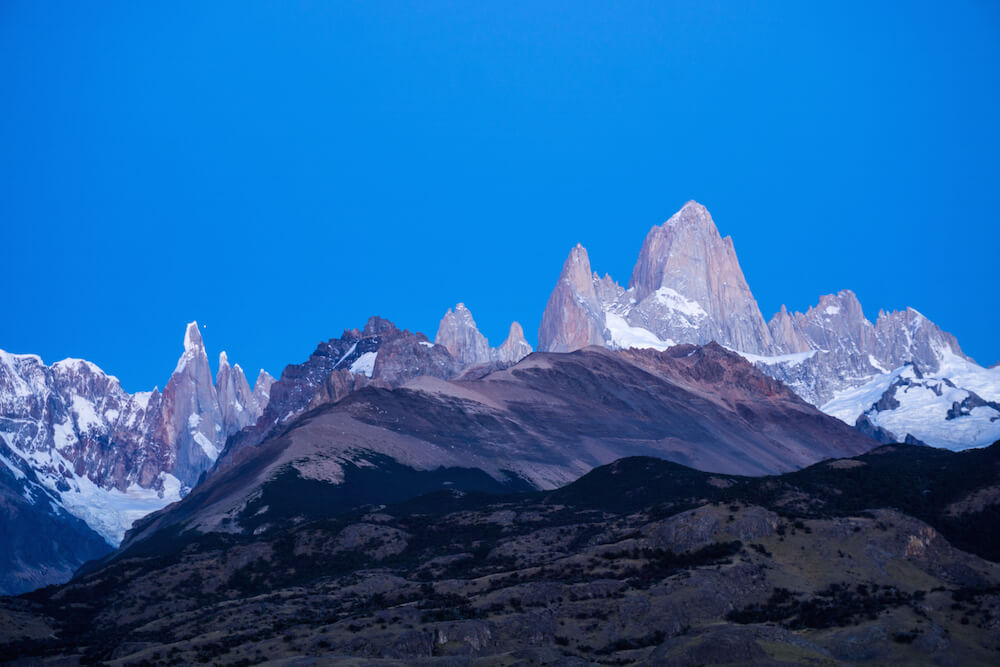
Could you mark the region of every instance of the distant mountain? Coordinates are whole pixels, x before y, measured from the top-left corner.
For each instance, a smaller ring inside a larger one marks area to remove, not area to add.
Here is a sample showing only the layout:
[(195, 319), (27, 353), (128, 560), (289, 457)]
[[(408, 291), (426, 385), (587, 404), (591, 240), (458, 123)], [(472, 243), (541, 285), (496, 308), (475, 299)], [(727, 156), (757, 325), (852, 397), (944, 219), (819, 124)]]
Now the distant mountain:
[[(702, 347), (681, 345), (665, 352), (637, 350), (615, 352), (592, 347), (569, 354), (532, 354), (514, 366), (469, 379), (445, 380), (425, 373), (390, 389), (373, 377), (372, 383), (291, 418), (255, 444), (232, 439), (212, 475), (176, 505), (138, 521), (123, 543), (127, 549), (148, 539), (185, 532), (241, 531), (285, 521), (317, 504), (328, 511), (358, 502), (389, 502), (408, 489), (426, 490), (429, 470), (482, 470), (470, 479), (474, 489), (482, 489), (484, 474), (497, 487), (546, 489), (566, 484), (598, 465), (629, 455), (657, 456), (713, 472), (759, 474), (793, 470), (825, 458), (859, 454), (877, 443), (811, 406), (738, 355), (712, 344)], [(272, 407), (280, 400), (278, 389), (292, 374), (288, 370), (272, 389)], [(449, 488), (462, 489), (462, 476), (449, 480)], [(380, 343), (379, 361), (391, 342)]]
[(523, 330), (519, 322), (512, 322), (507, 339), (497, 348), (492, 348), (484, 335), (479, 331), (470, 311), (463, 303), (458, 303), (453, 312), (450, 308), (441, 320), (435, 340), (435, 344), (444, 346), (454, 358), (467, 367), (494, 362), (515, 363), (534, 351), (524, 338)]
[(218, 467), (228, 467), (241, 460), (243, 450), (250, 449), (279, 433), (306, 411), (341, 400), (350, 393), (368, 386), (386, 388), (397, 386), (412, 378), (424, 375), (444, 379), (455, 377), (467, 366), (452, 356), (444, 346), (431, 343), (424, 334), (401, 330), (388, 320), (373, 315), (362, 330), (348, 329), (338, 338), (321, 343), (305, 362), (286, 366), (279, 379), (269, 386), (269, 400), (257, 421), (230, 438), (224, 455), (218, 462)]
[[(392, 471), (391, 491), (402, 483), (441, 490), (407, 500), (356, 507), (330, 503), (332, 485), (286, 477), (282, 491), (254, 497), (243, 516), (252, 517), (279, 502), (285, 519), (253, 521), (242, 530), (170, 532), (87, 569), (68, 584), (0, 602), (0, 654), (19, 656), (23, 662), (157, 662), (241, 664), (263, 660), (287, 663), (642, 665), (942, 664), (991, 665), (996, 664), (1000, 573), (998, 541), (1000, 443), (989, 448), (957, 453), (923, 447), (885, 446), (858, 457), (830, 460), (780, 476), (752, 477), (704, 472), (659, 459), (633, 456), (596, 469), (574, 482), (554, 491), (498, 495), (486, 475), (468, 470)], [(347, 476), (373, 474), (370, 466), (346, 467)]]
[[(789, 313), (784, 307), (766, 324), (737, 261), (731, 237), (722, 238), (706, 208), (690, 201), (664, 224), (652, 228), (643, 244), (627, 289), (592, 271), (587, 252), (581, 245), (572, 249), (545, 309), (539, 331), (539, 350), (565, 352), (591, 345), (664, 349), (678, 343), (702, 344), (712, 341), (739, 352), (774, 377), (786, 383), (804, 399), (866, 432), (874, 432), (868, 422), (891, 424), (879, 432), (882, 439), (918, 439), (921, 432), (927, 444), (959, 448), (990, 444), (1000, 433), (999, 429), (970, 424), (984, 420), (1000, 425), (989, 403), (1000, 401), (1000, 372), (980, 368), (963, 353), (956, 339), (912, 308), (894, 313), (881, 311), (874, 325), (866, 319), (854, 293), (849, 290), (821, 297), (818, 304), (804, 313)], [(948, 380), (959, 393), (935, 402), (924, 402), (921, 411), (907, 410), (877, 417), (871, 412), (872, 404), (854, 405), (856, 411), (847, 411), (848, 396), (858, 397), (860, 387), (883, 385), (910, 363), (922, 373)], [(984, 401), (964, 414), (952, 415), (954, 401)]]
[[(122, 389), (118, 380), (90, 362), (71, 358), (46, 366), (38, 356), (0, 353), (0, 462), (5, 472), (5, 489), (32, 506), (30, 510), (19, 501), (19, 517), (35, 516), (35, 520), (8, 523), (8, 547), (15, 553), (38, 541), (51, 541), (55, 562), (39, 550), (23, 563), (37, 568), (40, 584), (58, 580), (96, 552), (92, 542), (96, 534), (115, 547), (134, 520), (181, 498), (214, 462), (229, 435), (255, 421), (266, 404), (271, 378), (262, 370), (252, 391), (239, 365), (230, 366), (223, 351), (215, 384), (197, 323), (190, 323), (185, 334), (184, 351), (164, 390), (129, 394)], [(95, 533), (84, 530), (78, 519)]]

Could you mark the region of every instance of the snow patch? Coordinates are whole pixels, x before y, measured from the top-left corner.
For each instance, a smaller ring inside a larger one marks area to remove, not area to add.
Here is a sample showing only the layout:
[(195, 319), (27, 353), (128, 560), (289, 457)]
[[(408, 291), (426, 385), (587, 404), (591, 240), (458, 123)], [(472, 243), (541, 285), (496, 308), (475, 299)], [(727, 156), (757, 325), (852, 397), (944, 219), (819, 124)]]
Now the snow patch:
[(0, 453), (0, 460), (11, 472), (16, 479), (20, 480), (26, 478), (25, 474), (20, 468), (7, 458)]
[(356, 341), (350, 348), (337, 362), (334, 366), (335, 369), (339, 367), (342, 362), (352, 354), (356, 349), (357, 345)]
[(146, 489), (132, 483), (124, 492), (117, 489), (103, 489), (86, 477), (78, 477), (73, 480), (74, 489), (60, 494), (63, 504), (70, 513), (83, 520), (113, 546), (117, 547), (134, 521), (173, 502), (179, 501), (181, 497), (181, 482), (170, 473), (160, 473), (159, 477), (163, 484), (163, 494), (153, 489)]
[(805, 352), (771, 356), (762, 356), (727, 348), (743, 357), (748, 361), (752, 363), (761, 363), (767, 365), (771, 365), (786, 364), (792, 366), (796, 366), (815, 355), (818, 350), (810, 350)]
[(214, 462), (219, 456), (219, 450), (205, 435), (200, 432), (193, 433), (193, 438), (208, 458)]
[(132, 399), (135, 404), (139, 409), (144, 410), (148, 407), (148, 404), (153, 392), (148, 391), (144, 392), (138, 392), (132, 395)]
[(943, 347), (935, 350), (941, 360), (939, 370), (935, 375), (948, 378), (956, 385), (973, 391), (985, 399), (995, 401), (1000, 401), (1000, 367), (990, 369), (984, 368), (954, 353), (950, 348)]
[(692, 319), (697, 320), (708, 316), (708, 313), (696, 302), (682, 295), (673, 289), (668, 287), (660, 287), (654, 294), (656, 301), (663, 305)]
[(73, 444), (77, 441), (77, 437), (70, 419), (65, 422), (53, 425), (53, 440), (56, 449), (63, 449)]
[(363, 374), (372, 378), (375, 362), (377, 355), (377, 351), (375, 352), (365, 352), (354, 362), (350, 368), (350, 372), (357, 374)]
[(858, 417), (870, 408), (878, 401), (895, 379), (901, 375), (907, 367), (900, 367), (891, 373), (876, 376), (867, 382), (856, 388), (836, 392), (833, 399), (820, 407), (821, 411), (837, 418), (853, 427)]
[(605, 311), (606, 326), (611, 336), (613, 346), (620, 349), (635, 348), (650, 348), (662, 351), (674, 346), (675, 342), (671, 340), (662, 340), (646, 328), (630, 326), (624, 318), (613, 312)]
[(883, 373), (889, 373), (892, 371), (889, 369), (884, 367), (873, 355), (869, 354), (868, 359), (871, 366), (877, 369)]
[(89, 401), (78, 395), (74, 395), (72, 401), (72, 410), (76, 416), (78, 427), (81, 431), (85, 431), (91, 428), (101, 428), (103, 422), (98, 416), (93, 404)]

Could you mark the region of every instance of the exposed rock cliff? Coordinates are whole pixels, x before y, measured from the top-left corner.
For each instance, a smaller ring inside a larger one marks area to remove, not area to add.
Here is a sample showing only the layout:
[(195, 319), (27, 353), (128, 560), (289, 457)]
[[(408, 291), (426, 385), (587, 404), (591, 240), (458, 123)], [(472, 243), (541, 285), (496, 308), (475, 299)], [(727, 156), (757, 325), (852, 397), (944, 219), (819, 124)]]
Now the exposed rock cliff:
[(463, 303), (458, 303), (453, 312), (450, 308), (441, 320), (434, 344), (444, 347), (465, 368), (493, 362), (515, 363), (534, 351), (524, 338), (523, 330), (518, 322), (512, 322), (508, 337), (498, 349), (490, 347), (488, 340), (479, 330), (471, 313)]
[(610, 341), (606, 331), (604, 307), (597, 295), (588, 254), (585, 248), (578, 244), (569, 254), (543, 314), (538, 336), (540, 351), (559, 352), (573, 351), (591, 345), (605, 345)]

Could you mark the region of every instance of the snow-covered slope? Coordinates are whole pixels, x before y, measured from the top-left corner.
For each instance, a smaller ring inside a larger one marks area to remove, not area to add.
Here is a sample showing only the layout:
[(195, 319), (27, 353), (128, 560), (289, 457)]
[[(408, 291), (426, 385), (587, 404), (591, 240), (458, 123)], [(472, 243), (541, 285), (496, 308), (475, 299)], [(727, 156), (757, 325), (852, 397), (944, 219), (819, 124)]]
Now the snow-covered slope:
[(1000, 368), (984, 369), (956, 355), (947, 355), (937, 373), (929, 374), (922, 372), (918, 366), (908, 364), (889, 373), (877, 376), (862, 386), (840, 392), (829, 402), (822, 406), (822, 410), (850, 424), (857, 424), (885, 442), (917, 441), (924, 444), (956, 450), (992, 444), (1000, 439)]
[(0, 550), (0, 596), (17, 594), (49, 584), (67, 580), (78, 567), (88, 560), (99, 558), (111, 550), (110, 545), (81, 520), (64, 509), (57, 494), (39, 482), (28, 464), (0, 442), (0, 534), (4, 535)]
[[(239, 365), (230, 368), (224, 356), (219, 371), (220, 386), (218, 392), (208, 371), (208, 361), (196, 322), (187, 326), (184, 351), (162, 394), (159, 390), (129, 394), (123, 390), (118, 380), (90, 362), (71, 358), (46, 366), (37, 355), (15, 355), (0, 350), (0, 464), (17, 477), (32, 477), (47, 490), (63, 510), (80, 519), (115, 547), (134, 520), (181, 498), (218, 456), (227, 436), (259, 417), (267, 397), (250, 391)], [(266, 379), (257, 379), (264, 392), (270, 386)]]

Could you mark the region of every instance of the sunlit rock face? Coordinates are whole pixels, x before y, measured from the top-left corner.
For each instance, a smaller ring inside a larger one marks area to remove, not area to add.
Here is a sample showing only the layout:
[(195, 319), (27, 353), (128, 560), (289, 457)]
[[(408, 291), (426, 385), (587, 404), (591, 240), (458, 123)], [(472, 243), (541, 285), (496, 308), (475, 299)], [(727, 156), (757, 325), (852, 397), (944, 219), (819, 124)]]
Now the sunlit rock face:
[(548, 303), (539, 334), (539, 348), (544, 351), (568, 351), (591, 345), (623, 346), (628, 343), (628, 328), (647, 330), (665, 344), (682, 343), (703, 344), (714, 341), (731, 348), (763, 355), (774, 353), (777, 348), (742, 272), (730, 236), (722, 239), (708, 210), (696, 202), (689, 202), (663, 225), (652, 227), (643, 244), (627, 290), (606, 275), (602, 278), (592, 271), (586, 250), (581, 245), (573, 249)]
[(486, 337), (480, 332), (470, 311), (462, 302), (453, 309), (449, 309), (441, 320), (434, 344), (444, 347), (452, 357), (466, 368), (494, 362), (515, 363), (534, 351), (526, 340), (520, 324), (515, 321), (511, 325), (507, 339), (497, 348), (491, 347)]
[(686, 204), (664, 224), (653, 228), (647, 236), (632, 275), (626, 295), (632, 305), (625, 317), (630, 324), (647, 328), (662, 339), (701, 344), (713, 341), (731, 348), (756, 354), (768, 354), (775, 351), (773, 340), (739, 265), (731, 236), (722, 238), (711, 216), (705, 207), (693, 201)]
[(604, 308), (596, 290), (588, 253), (579, 243), (570, 252), (543, 314), (538, 336), (540, 351), (569, 352), (591, 345), (608, 345)]

